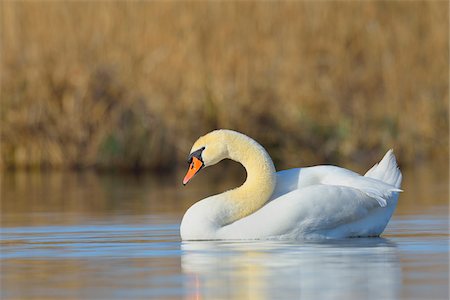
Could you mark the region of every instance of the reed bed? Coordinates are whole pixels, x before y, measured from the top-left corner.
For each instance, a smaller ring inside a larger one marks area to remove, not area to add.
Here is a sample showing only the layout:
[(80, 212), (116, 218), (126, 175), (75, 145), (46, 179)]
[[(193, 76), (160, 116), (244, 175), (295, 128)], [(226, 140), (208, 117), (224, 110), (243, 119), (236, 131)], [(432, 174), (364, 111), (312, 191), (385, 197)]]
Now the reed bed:
[(448, 160), (449, 6), (447, 1), (353, 2), (332, 1), (234, 2), (82, 1), (1, 1), (1, 164), (3, 168), (69, 168), (170, 169), (184, 162), (193, 141), (199, 136), (215, 128), (230, 128), (246, 133), (264, 144), (280, 168), (319, 163), (373, 163), (389, 148), (394, 147), (402, 165), (411, 165), (424, 160)]

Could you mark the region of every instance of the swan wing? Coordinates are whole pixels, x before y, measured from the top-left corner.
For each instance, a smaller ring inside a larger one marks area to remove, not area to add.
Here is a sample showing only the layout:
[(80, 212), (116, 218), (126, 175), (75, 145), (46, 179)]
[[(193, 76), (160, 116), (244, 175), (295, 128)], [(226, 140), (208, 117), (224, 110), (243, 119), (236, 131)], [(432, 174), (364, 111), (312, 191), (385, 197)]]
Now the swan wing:
[(401, 192), (400, 186), (402, 179), (402, 175), (398, 167), (395, 156), (391, 148), (384, 156), (380, 162), (376, 164), (363, 176), (350, 170), (334, 166), (320, 166), (291, 169), (277, 172), (277, 183), (270, 201), (274, 200), (285, 194), (308, 186), (320, 184), (352, 187), (362, 191), (374, 199), (376, 199), (381, 207), (385, 207), (390, 196), (394, 192)]
[(379, 205), (378, 201), (366, 192), (356, 188), (347, 186), (317, 184), (294, 190), (281, 196), (273, 201), (271, 201), (254, 213), (231, 224), (222, 227), (217, 233), (220, 238), (250, 239), (265, 238), (296, 238), (317, 235), (327, 237), (332, 230), (334, 236), (378, 235), (386, 224), (380, 226), (379, 222), (385, 222), (381, 218), (373, 224), (363, 224), (364, 232), (357, 232), (351, 228), (346, 228), (345, 233), (335, 231), (344, 226), (355, 223), (366, 218), (376, 211), (382, 209)]

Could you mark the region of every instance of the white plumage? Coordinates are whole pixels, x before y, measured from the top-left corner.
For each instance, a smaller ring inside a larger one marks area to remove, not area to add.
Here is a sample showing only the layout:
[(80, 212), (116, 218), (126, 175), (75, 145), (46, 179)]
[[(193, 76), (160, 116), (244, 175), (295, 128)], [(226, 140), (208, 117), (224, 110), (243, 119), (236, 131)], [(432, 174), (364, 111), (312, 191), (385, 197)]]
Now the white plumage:
[(320, 166), (292, 169), (275, 173), (272, 161), (264, 148), (245, 135), (229, 130), (216, 130), (202, 137), (193, 145), (192, 152), (205, 146), (202, 158), (206, 167), (226, 158), (230, 158), (243, 164), (247, 171), (247, 181), (240, 187), (221, 194), (209, 197), (194, 204), (185, 214), (180, 228), (182, 240), (228, 239), (288, 239), (311, 238), (338, 238), (364, 236), (380, 236), (396, 208), (402, 177), (392, 150), (389, 150), (380, 162), (374, 166), (363, 176), (349, 170), (334, 166)]

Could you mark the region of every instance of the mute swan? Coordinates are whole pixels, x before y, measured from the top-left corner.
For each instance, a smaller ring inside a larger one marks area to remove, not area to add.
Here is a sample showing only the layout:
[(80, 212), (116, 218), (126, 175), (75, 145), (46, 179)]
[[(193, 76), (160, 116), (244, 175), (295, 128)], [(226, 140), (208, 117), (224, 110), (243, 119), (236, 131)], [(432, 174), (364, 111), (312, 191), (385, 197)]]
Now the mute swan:
[(183, 181), (185, 186), (201, 169), (215, 164), (226, 158), (239, 162), (246, 168), (247, 178), (242, 186), (217, 195), (211, 196), (196, 203), (188, 209), (183, 218), (180, 228), (180, 232), (182, 240), (247, 239), (291, 239), (314, 238), (334, 238), (380, 236), (396, 208), (402, 177), (392, 150), (388, 151), (381, 161), (375, 165), (363, 176), (349, 170), (334, 166), (318, 166), (292, 169), (276, 172), (272, 161), (265, 149), (253, 139), (235, 131), (222, 129), (213, 131), (201, 137), (194, 143), (189, 156), (189, 169)]

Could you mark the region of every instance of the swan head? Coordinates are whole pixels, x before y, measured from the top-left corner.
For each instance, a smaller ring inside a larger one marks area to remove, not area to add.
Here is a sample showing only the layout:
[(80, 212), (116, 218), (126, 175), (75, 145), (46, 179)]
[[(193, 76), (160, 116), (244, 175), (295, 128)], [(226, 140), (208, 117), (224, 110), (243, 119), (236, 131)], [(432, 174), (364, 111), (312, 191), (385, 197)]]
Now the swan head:
[(188, 159), (189, 168), (183, 180), (183, 185), (186, 185), (199, 171), (205, 167), (211, 166), (215, 164), (228, 157), (227, 144), (225, 140), (226, 131), (230, 130), (215, 130), (199, 138), (194, 144), (191, 149)]

